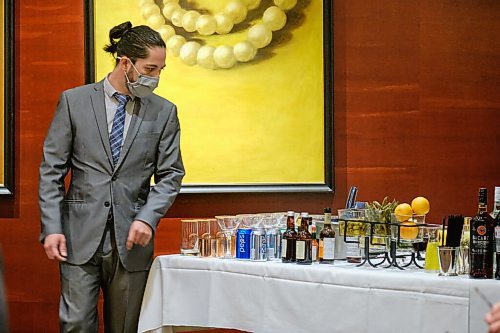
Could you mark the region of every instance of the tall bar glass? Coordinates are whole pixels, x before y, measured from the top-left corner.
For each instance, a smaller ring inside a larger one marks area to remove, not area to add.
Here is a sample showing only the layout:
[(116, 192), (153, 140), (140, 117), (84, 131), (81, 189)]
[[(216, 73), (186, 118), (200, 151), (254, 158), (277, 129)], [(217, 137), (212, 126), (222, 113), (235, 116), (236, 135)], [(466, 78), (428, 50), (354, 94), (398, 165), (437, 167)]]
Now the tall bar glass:
[(184, 219), (181, 222), (181, 255), (185, 255), (196, 256), (198, 255), (198, 220)]

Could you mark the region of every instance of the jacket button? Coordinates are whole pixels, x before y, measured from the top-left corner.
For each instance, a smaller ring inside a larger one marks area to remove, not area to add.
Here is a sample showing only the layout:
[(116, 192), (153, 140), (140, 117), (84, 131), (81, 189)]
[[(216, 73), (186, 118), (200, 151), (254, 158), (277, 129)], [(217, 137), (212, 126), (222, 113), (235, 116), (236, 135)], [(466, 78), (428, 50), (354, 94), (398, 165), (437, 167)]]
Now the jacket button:
[(105, 207), (110, 207), (110, 202), (106, 201), (104, 204)]
[(116, 181), (117, 180), (117, 176), (115, 175), (114, 175), (111, 180), (114, 181)]

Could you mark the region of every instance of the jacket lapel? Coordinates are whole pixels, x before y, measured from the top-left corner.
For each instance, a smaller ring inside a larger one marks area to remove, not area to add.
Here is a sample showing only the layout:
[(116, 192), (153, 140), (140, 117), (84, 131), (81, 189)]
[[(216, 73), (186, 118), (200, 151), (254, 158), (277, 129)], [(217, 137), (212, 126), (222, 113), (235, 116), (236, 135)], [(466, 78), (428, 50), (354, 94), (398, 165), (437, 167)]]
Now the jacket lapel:
[(131, 146), (137, 134), (143, 119), (146, 111), (149, 104), (149, 99), (143, 98), (138, 100), (140, 101), (135, 103), (135, 106), (131, 121), (120, 153), (120, 157), (115, 169), (116, 171), (120, 167), (123, 161), (126, 157)]
[(94, 85), (94, 90), (91, 95), (91, 100), (94, 113), (102, 144), (106, 153), (111, 170), (113, 169), (111, 150), (109, 140), (108, 128), (106, 115), (103, 85), (103, 80)]

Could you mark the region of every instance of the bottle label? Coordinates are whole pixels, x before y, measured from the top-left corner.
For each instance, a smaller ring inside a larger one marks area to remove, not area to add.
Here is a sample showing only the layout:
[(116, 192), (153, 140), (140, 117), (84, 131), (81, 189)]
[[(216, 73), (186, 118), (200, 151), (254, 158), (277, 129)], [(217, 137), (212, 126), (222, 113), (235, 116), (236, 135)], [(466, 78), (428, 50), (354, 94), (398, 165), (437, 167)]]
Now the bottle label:
[(495, 229), (495, 233), (496, 253), (500, 253), (500, 226), (496, 226)]
[(318, 260), (316, 259), (317, 257), (317, 246), (314, 246), (313, 244), (312, 249), (312, 260), (314, 261)]
[(334, 258), (335, 243), (335, 239), (333, 238), (324, 238), (323, 241), (323, 259), (328, 260), (333, 260)]
[(286, 258), (287, 250), (287, 241), (286, 239), (282, 239), (282, 258)]
[[(352, 242), (347, 242), (345, 243), (346, 257), (359, 257), (360, 255), (360, 253), (359, 244)], [(359, 239), (356, 237), (347, 237), (347, 241), (356, 241)]]
[(296, 243), (296, 259), (299, 260), (304, 260), (305, 258), (305, 241), (301, 241), (297, 240)]
[(488, 229), (482, 216), (476, 216), (473, 221), (473, 225), (476, 225), (471, 234), (472, 235), (470, 250), (471, 254), (478, 255), (487, 255), (491, 253), (493, 246), (493, 228), (488, 233)]

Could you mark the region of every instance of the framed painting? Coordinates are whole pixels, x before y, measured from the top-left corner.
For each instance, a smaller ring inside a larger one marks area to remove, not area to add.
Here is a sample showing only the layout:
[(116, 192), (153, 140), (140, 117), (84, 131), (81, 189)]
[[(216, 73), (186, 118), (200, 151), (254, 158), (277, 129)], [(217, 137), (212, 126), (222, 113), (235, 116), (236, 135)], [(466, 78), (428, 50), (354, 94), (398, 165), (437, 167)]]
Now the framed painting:
[(0, 45), (0, 76), (3, 87), (0, 91), (0, 104), (2, 108), (0, 115), (0, 137), (3, 141), (0, 145), (0, 195), (12, 195), (14, 190), (14, 87), (14, 5), (14, 0), (0, 0), (0, 4), (3, 14), (0, 19), (0, 37), (1, 41)]
[(116, 59), (102, 50), (109, 41), (109, 30), (119, 24), (129, 20), (133, 25), (147, 25), (158, 31), (166, 43), (167, 54), (166, 67), (161, 74), (159, 87), (154, 91), (176, 104), (181, 125), (181, 147), (186, 172), (181, 193), (241, 192), (333, 192), (333, 92), (332, 5), (330, 0), (138, 0), (86, 0), (86, 78), (88, 83), (102, 80), (114, 67)]

